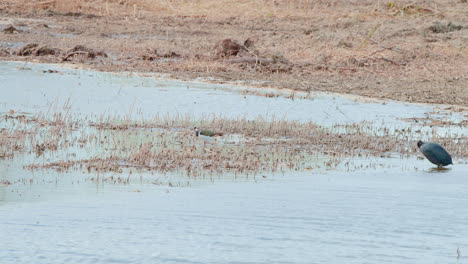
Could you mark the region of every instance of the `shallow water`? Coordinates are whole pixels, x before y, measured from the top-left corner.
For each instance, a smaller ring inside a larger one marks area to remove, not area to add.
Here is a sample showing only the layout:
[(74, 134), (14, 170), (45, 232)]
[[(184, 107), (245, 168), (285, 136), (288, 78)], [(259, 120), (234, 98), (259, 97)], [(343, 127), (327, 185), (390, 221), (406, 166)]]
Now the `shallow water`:
[[(444, 173), (435, 173), (420, 169), (429, 167), (425, 161), (413, 161), (420, 170), (402, 171), (396, 159), (394, 167), (361, 170), (353, 172), (332, 172), (324, 173), (306, 172), (276, 177), (256, 183), (234, 182), (220, 182), (185, 188), (173, 188), (149, 185), (112, 186), (86, 185), (78, 190), (59, 188), (68, 193), (55, 198), (49, 197), (0, 205), (0, 222), (2, 237), (0, 255), (2, 263), (272, 263), (457, 263), (456, 251), (458, 246), (462, 253), (468, 248), (466, 220), (468, 214), (466, 190), (468, 186), (465, 172), (467, 167), (456, 167)], [(463, 256), (458, 263), (465, 263)]]
[[(459, 160), (448, 170), (432, 170), (432, 165), (427, 160), (391, 158), (357, 158), (343, 161), (336, 170), (319, 169), (233, 178), (193, 178), (136, 171), (129, 184), (102, 183), (93, 179), (112, 176), (81, 171), (66, 173), (54, 171), (29, 171), (22, 168), (25, 157), (17, 157), (13, 160), (0, 160), (0, 180), (9, 180), (15, 184), (0, 187), (0, 263), (289, 263), (465, 263), (464, 251), (468, 250), (467, 208), (467, 163)], [(46, 65), (0, 62), (0, 113), (12, 109), (18, 112), (36, 113), (66, 109), (84, 115), (134, 115), (138, 113), (149, 117), (157, 113), (188, 113), (198, 116), (214, 113), (230, 117), (246, 116), (251, 119), (261, 115), (303, 121), (311, 120), (325, 126), (363, 121), (375, 121), (377, 126), (411, 126), (399, 118), (423, 117), (437, 106), (407, 104), (395, 102), (379, 103), (365, 103), (324, 93), (312, 93), (308, 99), (268, 98), (245, 94), (236, 86), (170, 81), (159, 78), (75, 70)], [(60, 70), (55, 74), (42, 73), (49, 69)], [(461, 249), (461, 258), (457, 259), (457, 247)], [(18, 70), (19, 66), (32, 70)]]
[[(229, 118), (243, 116), (252, 120), (260, 116), (302, 121), (312, 121), (319, 125), (327, 126), (356, 123), (366, 121), (379, 128), (386, 127), (391, 129), (413, 127), (427, 133), (436, 133), (441, 136), (446, 135), (468, 136), (468, 128), (456, 126), (442, 127), (426, 127), (401, 121), (405, 118), (422, 118), (435, 115), (431, 114), (438, 106), (404, 103), (389, 101), (378, 101), (367, 103), (348, 97), (342, 97), (331, 94), (316, 92), (310, 93), (307, 99), (295, 98), (294, 100), (282, 96), (271, 98), (241, 93), (247, 89), (234, 85), (219, 85), (169, 80), (152, 76), (144, 77), (133, 74), (119, 74), (77, 70), (44, 64), (29, 64), (13, 62), (0, 62), (0, 90), (2, 94), (0, 101), (0, 113), (11, 110), (29, 112), (44, 112), (61, 110), (65, 107), (72, 112), (84, 115), (103, 115), (101, 114), (151, 117), (156, 114), (166, 113), (190, 114), (196, 116), (205, 116), (212, 114)], [(451, 113), (443, 117), (447, 120), (458, 121), (465, 119), (462, 113)], [(58, 70), (60, 73), (43, 73), (48, 69)], [(26, 68), (31, 70), (19, 70), (19, 68)]]
[[(425, 112), (433, 110), (430, 106), (415, 105), (392, 102), (384, 104), (378, 103), (364, 103), (356, 102), (351, 99), (320, 93), (311, 93), (311, 99), (289, 99), (282, 97), (268, 98), (251, 95), (243, 95), (237, 92), (241, 88), (228, 85), (218, 85), (165, 80), (148, 77), (68, 69), (52, 65), (27, 64), (31, 71), (23, 71), (16, 69), (25, 63), (5, 62), (0, 62), (0, 78), (3, 91), (12, 91), (3, 94), (0, 103), (0, 111), (5, 111), (16, 108), (25, 111), (44, 111), (55, 105), (60, 106), (69, 100), (71, 101), (71, 110), (79, 113), (96, 114), (102, 113), (125, 114), (138, 109), (150, 116), (155, 113), (191, 113), (196, 115), (214, 113), (230, 117), (244, 115), (251, 118), (259, 116), (275, 116), (281, 118), (306, 121), (311, 120), (320, 124), (338, 124), (363, 121), (388, 121), (393, 118), (422, 117)], [(61, 74), (48, 74), (42, 72), (49, 69), (59, 70)], [(235, 91), (225, 91), (230, 88)]]
[(12, 49), (20, 47), (24, 45), (24, 42), (8, 42), (0, 41), (0, 48), (7, 48)]

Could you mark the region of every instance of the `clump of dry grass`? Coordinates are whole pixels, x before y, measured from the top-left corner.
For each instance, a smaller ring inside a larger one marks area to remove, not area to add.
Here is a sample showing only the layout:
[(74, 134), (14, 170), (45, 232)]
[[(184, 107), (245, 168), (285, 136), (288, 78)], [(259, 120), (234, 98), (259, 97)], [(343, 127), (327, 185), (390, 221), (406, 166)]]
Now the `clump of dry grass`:
[(14, 156), (15, 152), (19, 152), (25, 150), (25, 139), (27, 135), (27, 132), (19, 130), (6, 129), (2, 128), (0, 131), (0, 159), (11, 158)]
[(146, 130), (118, 129), (108, 133), (104, 131), (96, 131), (90, 134), (97, 134), (98, 142), (84, 148), (97, 148), (101, 149), (99, 157), (94, 157), (81, 159), (63, 160), (41, 164), (32, 164), (25, 167), (30, 169), (45, 168), (64, 170), (73, 168), (99, 172), (121, 172), (121, 168), (134, 168), (164, 172), (177, 171), (184, 172), (190, 176), (198, 176), (206, 174), (220, 174), (228, 172), (246, 173), (255, 173), (261, 171), (273, 172), (281, 168), (300, 168), (305, 156), (297, 154), (297, 150), (286, 144), (263, 144), (259, 141), (241, 141), (231, 144), (226, 144), (222, 142), (208, 143), (195, 137), (193, 133), (186, 133), (186, 131), (160, 130), (153, 132)]
[(26, 165), (25, 168), (30, 169), (54, 169), (58, 171), (65, 171), (71, 169), (85, 169), (89, 172), (93, 171), (98, 172), (120, 172), (120, 166), (117, 164), (118, 160), (114, 160), (110, 158), (105, 159), (97, 158), (89, 158), (91, 159), (70, 160), (53, 162), (41, 164), (34, 164)]
[[(211, 154), (215, 153), (224, 159), (229, 156), (244, 155), (246, 160), (254, 160), (253, 156), (247, 159), (246, 153), (258, 153), (267, 147), (279, 153), (278, 149), (284, 149), (283, 157), (290, 151), (305, 150), (309, 153), (323, 153), (334, 156), (351, 155), (380, 155), (387, 152), (410, 154), (417, 151), (413, 143), (422, 137), (431, 137), (447, 146), (455, 156), (466, 157), (468, 153), (462, 147), (466, 140), (462, 137), (451, 137), (424, 134), (419, 130), (414, 130), (410, 127), (402, 130), (396, 129), (380, 128), (370, 123), (339, 125), (329, 128), (320, 127), (311, 122), (290, 121), (272, 118), (259, 118), (251, 120), (244, 117), (232, 119), (211, 115), (199, 119), (189, 115), (156, 115), (152, 118), (135, 120), (128, 117), (116, 117), (102, 116), (96, 120), (78, 119), (67, 113), (55, 113), (49, 116), (39, 115), (31, 117), (19, 116), (13, 118), (7, 115), (4, 119), (0, 136), (3, 143), (0, 149), (10, 157), (12, 153), (7, 150), (19, 150), (39, 154), (67, 149), (106, 149), (106, 156), (132, 163), (136, 161), (140, 165), (151, 166), (151, 160), (156, 160), (162, 156), (174, 156), (189, 149), (205, 157), (200, 160), (215, 160)], [(229, 136), (235, 136), (235, 139), (217, 144), (208, 144), (208, 148), (196, 145), (200, 143), (193, 130), (195, 126), (222, 132)], [(249, 149), (244, 153), (230, 147)], [(181, 156), (192, 157), (189, 151)]]
[(185, 142), (177, 146), (162, 148), (149, 142), (141, 145), (139, 149), (135, 152), (130, 153), (127, 160), (131, 164), (136, 164), (153, 170), (162, 171), (180, 170), (185, 171), (187, 175), (193, 176), (202, 175), (205, 173), (216, 174), (221, 174), (227, 172), (246, 173), (266, 171), (270, 172), (278, 171), (283, 163), (285, 167), (294, 168), (300, 168), (300, 157), (294, 154), (290, 148), (281, 148), (281, 146), (258, 146), (251, 144), (241, 144), (232, 146), (226, 145), (211, 145), (197, 144), (197, 142)]
[[(102, 116), (90, 122), (87, 118), (78, 118), (66, 112), (48, 115), (24, 116), (13, 117), (8, 115), (0, 124), (3, 128), (0, 132), (0, 151), (3, 157), (11, 157), (16, 153), (47, 155), (47, 162), (25, 165), (30, 169), (49, 168), (58, 170), (83, 169), (88, 171), (121, 173), (126, 168), (163, 172), (182, 172), (190, 176), (198, 176), (230, 173), (253, 174), (261, 172), (273, 172), (286, 169), (303, 169), (311, 166), (313, 157), (322, 156), (328, 157), (324, 164), (318, 165), (333, 169), (344, 158), (359, 156), (384, 156), (388, 154), (413, 155), (418, 153), (415, 142), (422, 137), (421, 130), (380, 128), (369, 122), (336, 126), (329, 128), (320, 127), (310, 122), (301, 122), (259, 117), (253, 120), (243, 117), (230, 119), (212, 115), (198, 118), (188, 115), (158, 115), (148, 119), (133, 119), (128, 116)], [(445, 146), (454, 157), (468, 157), (468, 153), (463, 147), (468, 142), (462, 137), (448, 137), (433, 135), (435, 140)], [(196, 137), (193, 130), (194, 126), (224, 132), (225, 136), (207, 141)]]

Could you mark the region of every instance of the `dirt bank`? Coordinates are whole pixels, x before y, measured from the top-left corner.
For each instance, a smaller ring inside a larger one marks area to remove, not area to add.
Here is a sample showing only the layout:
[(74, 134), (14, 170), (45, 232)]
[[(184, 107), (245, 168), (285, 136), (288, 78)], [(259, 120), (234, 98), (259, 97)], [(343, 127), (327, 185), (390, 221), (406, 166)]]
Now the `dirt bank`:
[[(361, 1), (351, 4), (347, 1), (332, 1), (312, 3), (308, 1), (264, 1), (262, 5), (250, 2), (234, 4), (207, 0), (199, 1), (197, 6), (171, 1), (150, 3), (142, 0), (126, 1), (110, 1), (106, 4), (93, 4), (89, 1), (76, 1), (69, 5), (60, 5), (52, 1), (9, 1), (0, 4), (0, 59), (60, 63), (73, 63), (104, 71), (168, 72), (174, 78), (214, 77), (218, 81), (248, 80), (263, 86), (311, 91), (326, 91), (413, 102), (438, 103), (468, 106), (468, 17), (468, 5), (462, 1), (422, 1), (418, 4), (399, 1), (378, 4), (371, 1)], [(225, 12), (228, 7), (232, 12)]]

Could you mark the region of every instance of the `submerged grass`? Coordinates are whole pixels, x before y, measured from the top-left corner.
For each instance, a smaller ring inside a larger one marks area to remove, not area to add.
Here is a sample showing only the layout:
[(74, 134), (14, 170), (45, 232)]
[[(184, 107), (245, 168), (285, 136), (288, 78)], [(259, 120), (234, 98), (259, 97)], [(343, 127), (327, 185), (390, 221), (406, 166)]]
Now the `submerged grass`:
[[(171, 172), (183, 173), (189, 176), (219, 175), (228, 173), (243, 174), (273, 173), (277, 171), (311, 169), (316, 167), (335, 168), (344, 158), (368, 156), (406, 156), (418, 153), (415, 143), (423, 136), (421, 131), (416, 129), (389, 129), (366, 122), (347, 125), (339, 125), (329, 128), (320, 127), (310, 122), (301, 122), (261, 117), (251, 120), (244, 117), (229, 119), (214, 115), (198, 118), (188, 115), (158, 115), (148, 119), (133, 119), (128, 116), (120, 117), (101, 116), (92, 120), (74, 117), (66, 113), (57, 113), (50, 115), (23, 116), (15, 115), (7, 115), (0, 123), (0, 158), (12, 158), (15, 154), (36, 156), (31, 163), (24, 165), (29, 169), (55, 169), (61, 171), (76, 169), (89, 171), (121, 173), (133, 168), (164, 173)], [(463, 137), (438, 136), (436, 140), (446, 147), (449, 152), (456, 157), (467, 158), (468, 154), (462, 146), (466, 145), (467, 139)], [(214, 138), (195, 137), (194, 126), (215, 131), (223, 132), (225, 136)], [(316, 157), (327, 157), (319, 162)]]

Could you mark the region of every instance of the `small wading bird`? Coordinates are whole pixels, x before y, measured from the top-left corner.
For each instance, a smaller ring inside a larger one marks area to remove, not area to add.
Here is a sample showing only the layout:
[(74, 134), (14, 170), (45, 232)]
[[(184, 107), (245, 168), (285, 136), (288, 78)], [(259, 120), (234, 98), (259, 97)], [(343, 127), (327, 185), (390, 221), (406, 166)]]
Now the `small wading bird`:
[(200, 130), (196, 127), (194, 127), (194, 130), (197, 137), (200, 136), (200, 135), (209, 137), (222, 136), (225, 134), (221, 132), (216, 132), (209, 130)]
[(438, 168), (452, 164), (452, 159), (450, 155), (448, 153), (443, 147), (436, 143), (434, 143), (418, 141), (417, 145), (420, 150), (427, 159), (432, 163), (438, 166)]

